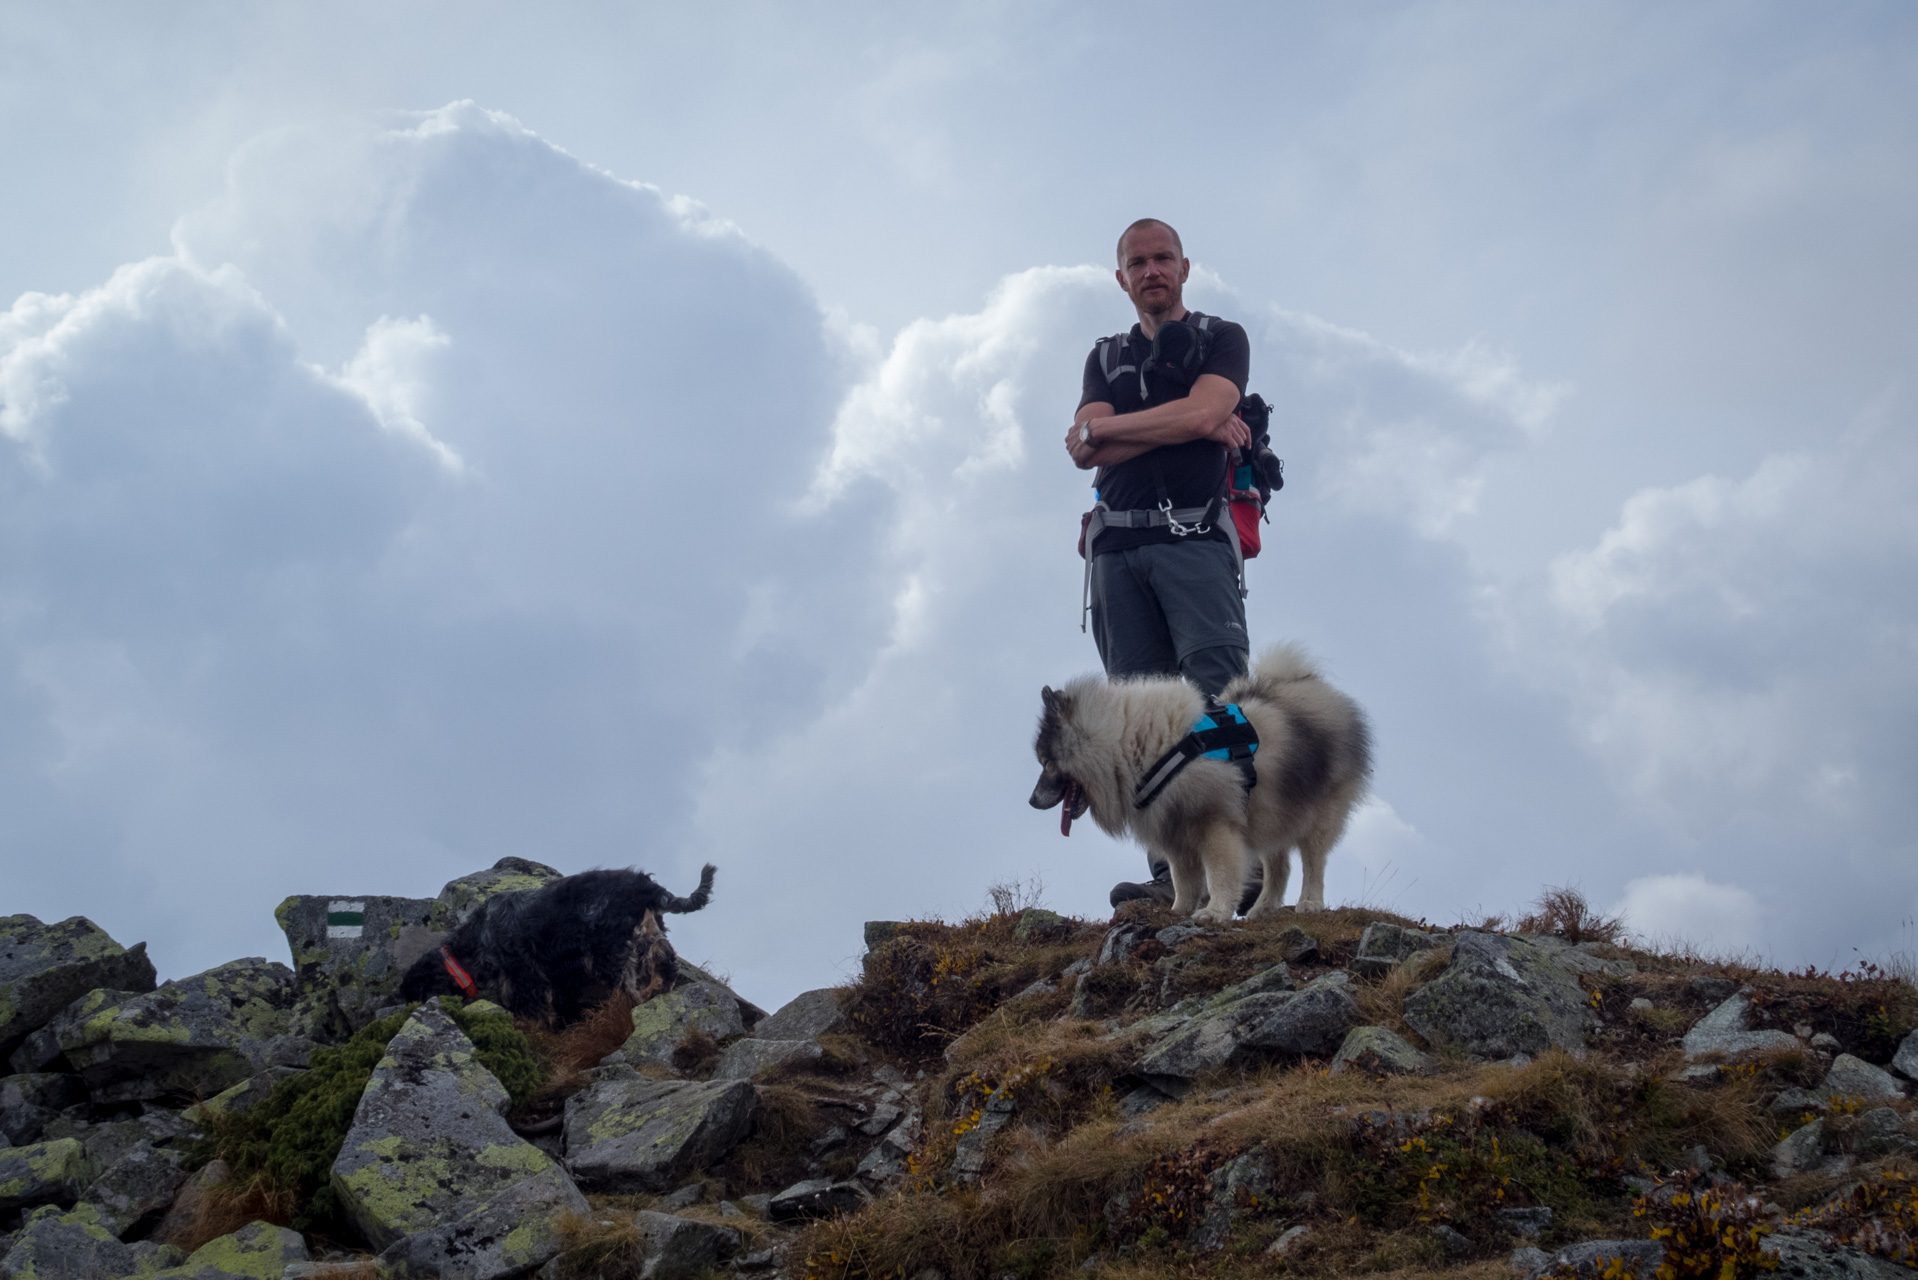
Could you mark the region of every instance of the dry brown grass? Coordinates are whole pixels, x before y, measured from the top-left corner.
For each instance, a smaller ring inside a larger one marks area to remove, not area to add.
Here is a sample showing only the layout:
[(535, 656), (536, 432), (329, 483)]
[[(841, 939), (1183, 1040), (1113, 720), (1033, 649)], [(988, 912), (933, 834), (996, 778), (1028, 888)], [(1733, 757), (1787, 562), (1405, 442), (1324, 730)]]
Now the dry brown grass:
[(213, 1240), (236, 1231), (257, 1220), (284, 1226), (290, 1224), (299, 1208), (294, 1191), (276, 1185), (262, 1172), (243, 1181), (223, 1182), (184, 1194), (162, 1224), (164, 1234), (156, 1233), (155, 1240), (177, 1246), (189, 1253)]
[(1592, 910), (1582, 893), (1574, 886), (1547, 887), (1534, 902), (1531, 910), (1516, 922), (1514, 930), (1521, 933), (1556, 934), (1575, 944), (1587, 941), (1595, 941), (1615, 945), (1620, 942), (1623, 932), (1623, 917), (1603, 917)]
[[(1638, 1080), (1598, 1060), (1579, 1061), (1555, 1051), (1515, 1070), (1501, 1065), (1458, 1066), (1433, 1077), (1336, 1077), (1308, 1064), (1201, 1080), (1185, 1099), (1124, 1127), (1108, 1100), (1056, 1134), (1027, 1131), (1025, 1107), (998, 1146), (984, 1189), (935, 1190), (928, 1184), (885, 1198), (851, 1219), (817, 1225), (804, 1236), (813, 1276), (850, 1280), (931, 1267), (962, 1280), (1019, 1270), (1018, 1258), (1035, 1251), (1050, 1258), (1036, 1273), (1063, 1274), (1096, 1251), (1109, 1257), (1121, 1242), (1101, 1239), (1102, 1210), (1111, 1197), (1135, 1194), (1155, 1161), (1190, 1163), (1204, 1152), (1197, 1175), (1235, 1153), (1260, 1146), (1271, 1161), (1279, 1201), (1316, 1208), (1282, 1212), (1269, 1221), (1271, 1235), (1304, 1212), (1314, 1225), (1314, 1245), (1286, 1264), (1292, 1271), (1327, 1275), (1439, 1267), (1429, 1230), (1404, 1222), (1406, 1203), (1388, 1201), (1394, 1182), (1381, 1182), (1380, 1163), (1420, 1158), (1405, 1154), (1391, 1128), (1368, 1130), (1361, 1118), (1373, 1113), (1416, 1118), (1414, 1129), (1465, 1143), (1491, 1162), (1489, 1177), (1508, 1177), (1507, 1204), (1553, 1202), (1562, 1230), (1589, 1234), (1630, 1230), (1629, 1206), (1617, 1174), (1648, 1166), (1669, 1169), (1695, 1144), (1736, 1170), (1761, 1163), (1775, 1137), (1761, 1104), (1766, 1095), (1755, 1074), (1697, 1091), (1653, 1075)], [(980, 1028), (958, 1046), (968, 1057), (956, 1066), (945, 1092), (969, 1073), (1011, 1073), (1074, 1047), (1070, 1039), (1008, 1021), (1001, 1029)], [(951, 1155), (951, 1140), (932, 1124), (922, 1167), (937, 1168)], [(1477, 1239), (1490, 1212), (1463, 1201), (1452, 1219)], [(1503, 1157), (1487, 1143), (1471, 1146), (1471, 1133), (1507, 1134)], [(1138, 1259), (1114, 1260), (1101, 1273), (1128, 1274)], [(1234, 1259), (1233, 1267), (1280, 1270), (1263, 1259)], [(1175, 1238), (1157, 1265), (1168, 1267), (1181, 1248)], [(1041, 1093), (1031, 1094), (1036, 1118), (1044, 1119)]]
[(585, 1215), (563, 1210), (556, 1222), (563, 1249), (553, 1267), (558, 1280), (639, 1280), (645, 1253), (645, 1234), (639, 1228), (631, 1211), (596, 1208)]
[(1376, 981), (1355, 983), (1353, 989), (1354, 998), (1367, 1024), (1382, 1026), (1394, 1031), (1416, 1045), (1424, 1046), (1425, 1041), (1403, 1021), (1403, 1008), (1405, 999), (1441, 971), (1450, 960), (1452, 950), (1448, 947), (1418, 952), (1392, 968)]
[(623, 991), (617, 993), (590, 1010), (582, 1020), (556, 1032), (532, 1032), (523, 1027), (538, 1050), (557, 1070), (563, 1072), (584, 1071), (597, 1065), (604, 1057), (620, 1048), (631, 1034), (633, 1002)]
[(807, 1176), (807, 1146), (830, 1126), (821, 1111), (821, 1100), (803, 1088), (777, 1083), (756, 1085), (757, 1099), (752, 1130), (713, 1171), (730, 1187), (777, 1189)]

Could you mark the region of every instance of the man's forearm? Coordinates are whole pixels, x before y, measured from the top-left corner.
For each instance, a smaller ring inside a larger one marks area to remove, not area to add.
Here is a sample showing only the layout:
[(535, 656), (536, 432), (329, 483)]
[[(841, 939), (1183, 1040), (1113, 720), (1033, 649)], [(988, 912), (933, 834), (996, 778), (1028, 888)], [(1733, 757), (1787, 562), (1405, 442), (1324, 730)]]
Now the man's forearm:
[[(1208, 437), (1233, 411), (1232, 405), (1219, 412), (1213, 406), (1195, 402), (1195, 396), (1130, 413), (1099, 416), (1089, 413), (1081, 421), (1096, 418), (1097, 449), (1102, 453), (1109, 448), (1130, 448), (1130, 457), (1154, 448)], [(1097, 465), (1111, 465), (1103, 461)]]

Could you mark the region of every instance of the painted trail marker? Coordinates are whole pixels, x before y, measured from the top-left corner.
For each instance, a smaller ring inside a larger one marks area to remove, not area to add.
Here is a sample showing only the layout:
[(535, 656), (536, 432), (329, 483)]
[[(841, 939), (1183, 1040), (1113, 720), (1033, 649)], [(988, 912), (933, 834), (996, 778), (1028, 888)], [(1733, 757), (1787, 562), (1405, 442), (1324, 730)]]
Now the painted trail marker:
[(327, 915), (327, 939), (359, 938), (363, 935), (365, 917), (364, 900), (329, 900)]

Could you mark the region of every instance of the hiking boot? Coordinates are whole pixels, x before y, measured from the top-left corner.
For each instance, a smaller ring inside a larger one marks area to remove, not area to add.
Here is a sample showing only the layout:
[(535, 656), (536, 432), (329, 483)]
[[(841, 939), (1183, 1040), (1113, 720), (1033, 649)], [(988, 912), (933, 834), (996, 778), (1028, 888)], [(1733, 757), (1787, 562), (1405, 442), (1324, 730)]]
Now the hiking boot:
[(1174, 899), (1174, 890), (1168, 875), (1142, 883), (1122, 882), (1113, 887), (1110, 894), (1110, 903), (1115, 909), (1125, 902), (1144, 899), (1149, 899), (1161, 906), (1170, 906)]

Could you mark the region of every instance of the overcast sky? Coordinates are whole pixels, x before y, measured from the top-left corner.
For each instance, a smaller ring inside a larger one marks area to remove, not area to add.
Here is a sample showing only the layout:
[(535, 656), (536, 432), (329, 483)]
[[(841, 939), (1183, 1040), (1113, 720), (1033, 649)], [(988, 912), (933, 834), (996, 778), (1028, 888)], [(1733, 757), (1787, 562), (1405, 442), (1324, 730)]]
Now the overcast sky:
[(1095, 917), (1139, 853), (1027, 808), (1039, 687), (1097, 666), (1078, 624), (1077, 518), (1090, 496), (1059, 445), (1089, 343), (1133, 319), (1110, 274), (1113, 238), (1135, 216), (1170, 219), (1196, 264), (1188, 301), (1246, 324), (1289, 480), (1250, 576), (1254, 644), (1297, 640), (1369, 711), (1379, 743), (1374, 795), (1330, 863), (1327, 894), (1445, 922), (1523, 907), (1544, 885), (1574, 883), (1647, 936), (1831, 967), (1914, 947), (1918, 876), (1918, 13), (1907, 4), (951, 5), (0, 4), (0, 912), (91, 916), (177, 977), (246, 953), (286, 958), (271, 910), (288, 893), (424, 895), (509, 853), (574, 870), (637, 864), (684, 893), (706, 859), (721, 867), (713, 906), (674, 924), (677, 944), (767, 1007), (851, 971), (864, 919), (965, 915), (1000, 881), (1043, 879), (1049, 906)]

